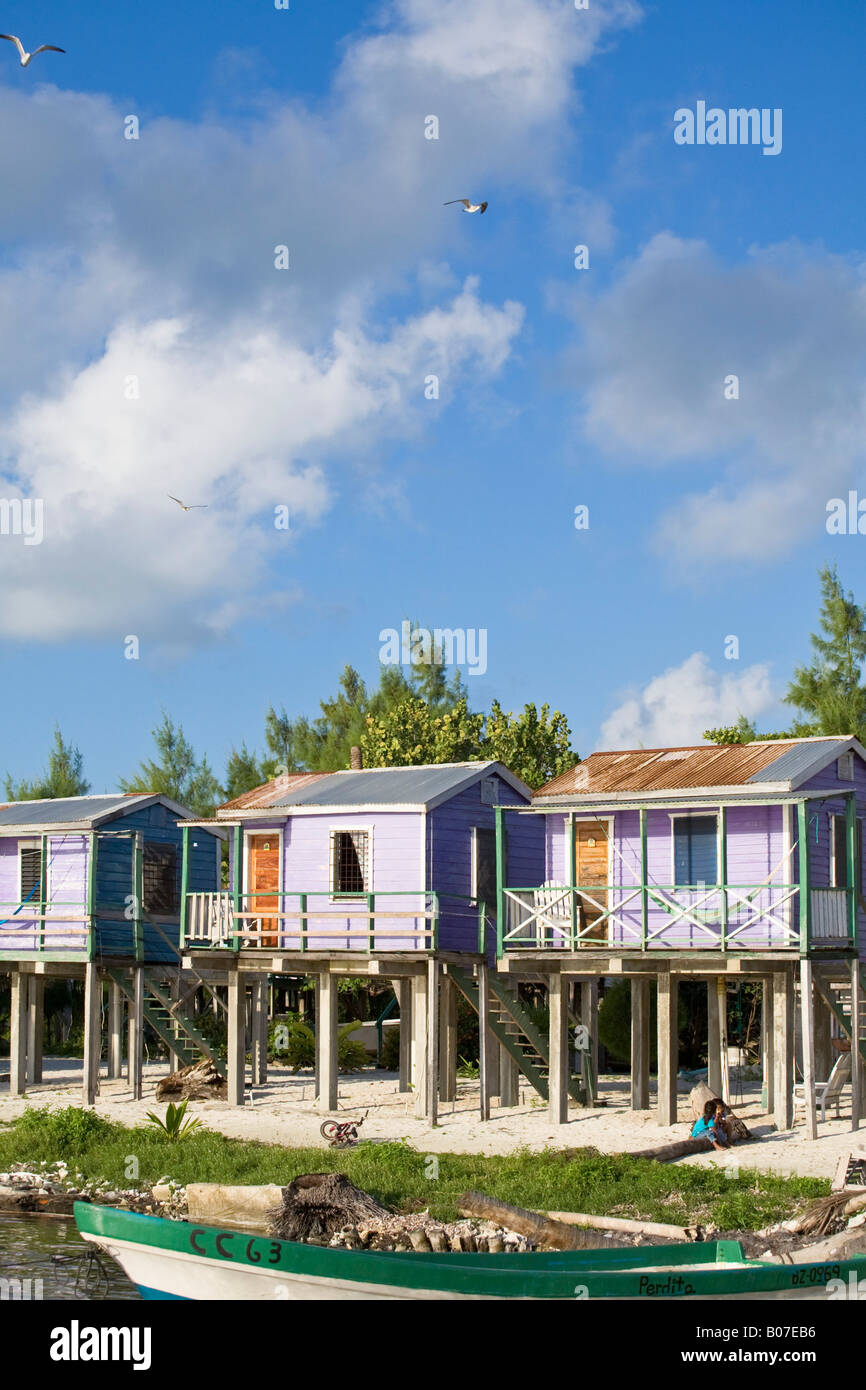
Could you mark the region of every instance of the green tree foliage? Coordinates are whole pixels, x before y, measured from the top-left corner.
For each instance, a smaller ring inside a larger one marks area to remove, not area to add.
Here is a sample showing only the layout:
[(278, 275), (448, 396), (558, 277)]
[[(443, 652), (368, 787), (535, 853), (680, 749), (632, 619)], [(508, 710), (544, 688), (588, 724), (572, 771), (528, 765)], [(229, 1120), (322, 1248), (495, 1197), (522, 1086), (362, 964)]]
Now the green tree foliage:
[(434, 714), (443, 714), (455, 708), (465, 696), (459, 671), (451, 678), (441, 665), (411, 666), (407, 677), (401, 666), (382, 665), (378, 687), (370, 691), (354, 667), (346, 666), (340, 678), (336, 696), (320, 701), (321, 715), (312, 721), (304, 715), (292, 720), (283, 708), (278, 711), (271, 705), (266, 715), (265, 736), (268, 756), (263, 765), (267, 776), (274, 776), (281, 769), (291, 772), (340, 770), (349, 766), (351, 746), (360, 746), (370, 718), (381, 719), (408, 701), (419, 700)]
[(819, 634), (810, 634), (814, 660), (810, 665), (797, 667), (783, 700), (801, 713), (791, 732), (797, 736), (820, 734), (853, 734), (862, 740), (866, 730), (866, 691), (862, 679), (862, 669), (866, 656), (866, 610), (856, 604), (852, 593), (844, 591), (834, 567), (825, 566), (820, 572), (822, 602)]
[(558, 712), (551, 715), (547, 704), (539, 711), (529, 703), (519, 715), (505, 713), (495, 700), (488, 715), (470, 712), (464, 695), (452, 709), (439, 714), (420, 698), (407, 699), (378, 718), (370, 715), (360, 744), (366, 765), (381, 766), (485, 760), (500, 760), (534, 789), (575, 764), (577, 757), (570, 747), (570, 731), (565, 716)]
[(83, 758), (78, 748), (65, 742), (58, 726), (54, 733), (54, 745), (49, 754), (48, 767), (42, 777), (33, 781), (22, 780), (16, 784), (8, 774), (5, 779), (5, 788), (7, 800), (14, 801), (44, 799), (85, 795), (90, 789), (90, 784), (83, 776)]
[(226, 800), (232, 800), (257, 787), (269, 779), (269, 768), (259, 760), (255, 752), (248, 750), (245, 741), (239, 750), (233, 749), (227, 761), (224, 792)]
[(165, 795), (187, 807), (197, 816), (203, 817), (212, 815), (216, 805), (222, 798), (222, 790), (205, 757), (198, 760), (180, 725), (176, 725), (164, 711), (162, 721), (153, 732), (158, 760), (143, 760), (136, 774), (129, 780), (120, 782), (121, 789), (126, 792), (140, 792)]
[(740, 715), (736, 725), (704, 730), (701, 737), (709, 743), (724, 745), (734, 745), (747, 744), (753, 741), (758, 737), (755, 724), (744, 716)]
[(570, 744), (571, 734), (566, 717), (558, 711), (551, 714), (546, 702), (538, 711), (534, 703), (527, 703), (520, 714), (506, 713), (495, 700), (486, 719), (482, 755), (501, 762), (534, 789), (573, 767), (578, 759)]

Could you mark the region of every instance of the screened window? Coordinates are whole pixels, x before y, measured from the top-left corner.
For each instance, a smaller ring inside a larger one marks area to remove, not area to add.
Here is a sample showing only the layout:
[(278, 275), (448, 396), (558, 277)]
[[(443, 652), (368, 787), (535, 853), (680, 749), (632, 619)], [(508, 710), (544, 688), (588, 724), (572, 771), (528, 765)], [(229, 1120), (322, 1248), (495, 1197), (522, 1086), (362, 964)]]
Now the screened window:
[(717, 883), (718, 846), (717, 841), (717, 818), (713, 816), (678, 817), (674, 821), (674, 881), (677, 886)]
[[(844, 815), (835, 815), (830, 816), (831, 836), (831, 854), (830, 873), (831, 885), (837, 887), (847, 887), (847, 860), (846, 819)], [(858, 839), (862, 842), (862, 823), (860, 821)], [(855, 883), (859, 880), (855, 869)]]
[(156, 915), (171, 916), (176, 914), (179, 908), (177, 882), (178, 850), (174, 844), (145, 843), (143, 850), (143, 909)]
[(365, 830), (333, 831), (331, 837), (332, 874), (331, 878), (333, 895), (361, 896), (369, 890), (369, 832)]
[(474, 833), (474, 852), (472, 894), (476, 901), (484, 901), (490, 914), (495, 914), (497, 886), (496, 875), (496, 837), (493, 829), (477, 827)]
[(37, 845), (21, 845), (19, 853), (20, 879), (20, 901), (36, 902), (39, 897), (39, 889), (41, 874), (41, 847)]

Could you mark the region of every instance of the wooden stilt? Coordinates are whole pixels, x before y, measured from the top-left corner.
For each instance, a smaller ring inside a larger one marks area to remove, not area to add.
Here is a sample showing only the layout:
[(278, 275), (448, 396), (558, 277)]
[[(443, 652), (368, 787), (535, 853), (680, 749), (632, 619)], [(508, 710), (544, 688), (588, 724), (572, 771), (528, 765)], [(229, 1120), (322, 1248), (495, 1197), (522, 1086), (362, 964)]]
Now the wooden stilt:
[(716, 977), (711, 977), (707, 982), (707, 1023), (708, 1073), (707, 1084), (714, 1097), (722, 1098), (723, 1088), (719, 996)]
[(264, 1085), (267, 1079), (268, 1015), (267, 1011), (268, 991), (267, 979), (264, 979), (253, 984), (252, 995), (252, 1084), (257, 1085)]
[(440, 966), (438, 960), (431, 958), (427, 962), (428, 1027), (427, 1048), (427, 1108), (429, 1125), (435, 1126), (438, 1122), (439, 1084), (439, 1023), (440, 1015), (439, 992)]
[(793, 971), (789, 968), (775, 972), (773, 990), (774, 1123), (779, 1131), (791, 1130), (793, 1124)]
[(480, 1117), (482, 1121), (489, 1121), (491, 1112), (490, 1089), (490, 1042), (489, 1017), (490, 1013), (489, 1002), (489, 967), (486, 961), (480, 961), (477, 967), (479, 1027), (479, 1099)]
[(26, 1066), (28, 1084), (39, 1084), (42, 1080), (43, 1047), (44, 999), (44, 976), (29, 975), (27, 1050)]
[(491, 1100), (494, 1096), (499, 1098), (501, 1085), (500, 1074), (500, 1047), (498, 1039), (488, 1027), (487, 1049), (488, 1067), (488, 1087)]
[(92, 1106), (95, 1102), (98, 1089), (98, 1080), (101, 1045), (101, 1020), (102, 986), (97, 964), (90, 960), (85, 967), (84, 1014), (84, 1053), (82, 1098), (84, 1106)]
[(11, 976), (10, 1049), (10, 1095), (14, 1097), (25, 1094), (27, 1081), (27, 1064), (26, 1053), (29, 991), (28, 986), (28, 977), (19, 970), (12, 970)]
[(762, 1019), (762, 1062), (763, 1078), (762, 1099), (765, 1111), (769, 1115), (775, 1114), (775, 1067), (774, 1044), (774, 1005), (773, 1000), (774, 982), (772, 976), (767, 976), (763, 982)]
[(456, 1097), (457, 1045), (457, 990), (452, 979), (445, 975), (441, 978), (440, 991), (440, 1038), (439, 1055), (440, 1059), (439, 1098), (442, 1102), (454, 1101)]
[(144, 1020), (144, 975), (142, 965), (136, 964), (132, 969), (133, 998), (128, 1007), (128, 1056), (129, 1082), (133, 1100), (141, 1099), (143, 1091), (143, 1042)]
[(649, 1110), (650, 1042), (650, 983), (647, 978), (636, 977), (631, 979), (631, 1110)]
[(568, 1041), (568, 1017), (566, 984), (559, 973), (548, 976), (549, 1030), (549, 1116), (553, 1124), (566, 1124), (568, 1117), (568, 1082), (570, 1071), (570, 1062)]
[(317, 1006), (316, 1029), (319, 1042), (319, 1084), (318, 1105), (321, 1110), (328, 1112), (336, 1111), (338, 1107), (338, 1089), (339, 1071), (338, 1067), (337, 978), (327, 967), (317, 977)]
[(407, 1093), (412, 1090), (412, 1020), (411, 1015), (412, 993), (411, 980), (404, 978), (395, 981), (395, 990), (397, 994), (400, 1014), (399, 1035), (399, 1075), (398, 1092)]
[(678, 979), (668, 972), (661, 972), (658, 977), (657, 1020), (658, 1086), (658, 1121), (660, 1125), (674, 1125), (677, 1119), (678, 1026)]
[[(169, 983), (169, 996), (172, 1004), (176, 1004), (180, 998), (180, 979), (179, 972), (175, 971), (171, 975)], [(183, 1064), (180, 1054), (174, 1049), (169, 1048), (169, 1070), (172, 1072), (180, 1069)]]
[(832, 1045), (832, 1035), (831, 1026), (832, 1014), (818, 990), (814, 988), (813, 993), (814, 1021), (814, 1043), (815, 1073), (816, 1081), (828, 1081), (835, 1060)]
[(413, 1084), (415, 1099), (415, 1115), (420, 1118), (426, 1118), (428, 1114), (428, 1057), (429, 1035), (428, 1004), (428, 982), (426, 974), (412, 977), (413, 1070)]
[(593, 1105), (598, 1097), (598, 1063), (599, 1055), (598, 1032), (599, 983), (597, 978), (581, 981), (580, 990), (580, 1022), (587, 1027), (589, 1035), (588, 1068), (584, 1077), (584, 1082), (587, 1093), (587, 1103)]
[(246, 1047), (246, 985), (243, 976), (236, 970), (229, 975), (227, 992), (228, 1014), (227, 1100), (230, 1105), (243, 1106), (244, 1102), (246, 1067), (245, 1059)]
[(516, 1107), (519, 1103), (519, 1073), (516, 1061), (504, 1047), (500, 1045), (499, 1067), (500, 1071), (500, 1107)]
[(859, 959), (855, 958), (850, 963), (851, 979), (851, 1049), (852, 1067), (851, 1078), (852, 1100), (852, 1131), (858, 1131), (862, 1106), (862, 1057), (860, 1049), (862, 1008), (859, 973)]
[(801, 1009), (801, 1026), (803, 1061), (803, 1084), (805, 1104), (806, 1139), (816, 1140), (818, 1136), (815, 1091), (815, 1074), (812, 963), (804, 958), (800, 963)]
[(122, 1036), (124, 1007), (123, 1003), (124, 997), (119, 984), (112, 980), (109, 985), (109, 1042), (108, 1073), (109, 1079), (117, 1079), (122, 1076), (123, 1064), (123, 1051)]

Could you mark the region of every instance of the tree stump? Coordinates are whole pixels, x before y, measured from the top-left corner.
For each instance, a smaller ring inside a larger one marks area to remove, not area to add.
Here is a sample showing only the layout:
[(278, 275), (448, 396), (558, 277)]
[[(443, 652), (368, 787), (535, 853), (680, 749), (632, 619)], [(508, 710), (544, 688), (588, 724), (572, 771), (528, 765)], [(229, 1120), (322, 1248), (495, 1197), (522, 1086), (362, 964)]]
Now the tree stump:
[(227, 1087), (226, 1082), (209, 1059), (204, 1058), (196, 1064), (185, 1067), (160, 1079), (157, 1085), (155, 1095), (156, 1101), (184, 1099), (225, 1099), (227, 1095)]
[(280, 1238), (293, 1241), (325, 1241), (344, 1228), (389, 1218), (393, 1215), (368, 1194), (354, 1185), (345, 1173), (320, 1173), (300, 1175), (283, 1190), (283, 1206), (270, 1214), (270, 1233)]

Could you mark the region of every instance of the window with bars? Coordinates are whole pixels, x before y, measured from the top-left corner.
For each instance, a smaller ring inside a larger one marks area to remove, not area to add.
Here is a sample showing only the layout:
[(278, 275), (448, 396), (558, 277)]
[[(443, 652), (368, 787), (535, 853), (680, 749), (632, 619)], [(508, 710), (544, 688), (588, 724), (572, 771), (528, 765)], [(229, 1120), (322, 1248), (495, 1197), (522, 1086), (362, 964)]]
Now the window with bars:
[(331, 891), (336, 896), (360, 896), (369, 891), (369, 831), (363, 830), (340, 831), (335, 829), (331, 834)]
[(171, 916), (177, 914), (179, 906), (177, 882), (178, 850), (175, 844), (145, 843), (143, 849), (143, 906), (145, 910), (156, 915)]
[(41, 876), (41, 846), (36, 845), (21, 845), (19, 853), (20, 887), (20, 901), (34, 903), (39, 900), (39, 888)]

